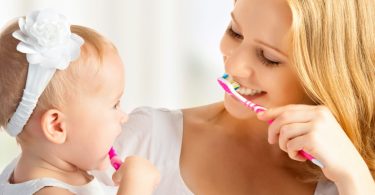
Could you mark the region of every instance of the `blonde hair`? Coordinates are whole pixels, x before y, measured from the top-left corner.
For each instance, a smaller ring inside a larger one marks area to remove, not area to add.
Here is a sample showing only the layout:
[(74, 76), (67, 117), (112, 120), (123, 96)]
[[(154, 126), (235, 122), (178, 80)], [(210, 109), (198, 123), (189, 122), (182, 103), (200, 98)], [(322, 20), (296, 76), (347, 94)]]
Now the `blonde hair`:
[[(72, 97), (85, 89), (85, 83), (80, 83), (80, 75), (90, 73), (95, 74), (99, 69), (102, 63), (106, 50), (116, 50), (113, 44), (92, 29), (82, 26), (72, 25), (70, 30), (83, 38), (85, 42), (81, 47), (80, 57), (75, 61), (71, 62), (68, 68), (62, 71), (57, 71), (40, 97), (37, 104), (37, 108), (45, 109), (54, 108), (60, 108), (68, 102), (67, 96)], [(0, 127), (5, 127), (15, 111), (21, 99), (25, 85), (28, 68), (28, 63), (26, 59), (26, 55), (17, 51), (16, 47), (19, 41), (12, 37), (12, 33), (19, 29), (17, 22), (13, 22), (3, 30), (0, 35), (0, 111)]]
[(367, 164), (375, 179), (375, 14), (374, 9), (375, 1), (369, 0), (288, 0), (293, 16), (291, 31), (292, 43), (290, 51), (291, 60), (301, 81), (308, 95), (318, 104), (327, 106), (331, 111)]

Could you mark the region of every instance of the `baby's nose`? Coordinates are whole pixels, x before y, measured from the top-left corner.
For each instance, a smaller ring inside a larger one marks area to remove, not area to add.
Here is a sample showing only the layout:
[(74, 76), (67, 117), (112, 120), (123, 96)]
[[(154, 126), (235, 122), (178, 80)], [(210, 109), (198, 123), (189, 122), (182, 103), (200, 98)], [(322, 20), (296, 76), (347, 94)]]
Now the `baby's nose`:
[(123, 124), (127, 122), (129, 118), (128, 115), (129, 114), (123, 113), (122, 112), (121, 121), (120, 119), (121, 124)]

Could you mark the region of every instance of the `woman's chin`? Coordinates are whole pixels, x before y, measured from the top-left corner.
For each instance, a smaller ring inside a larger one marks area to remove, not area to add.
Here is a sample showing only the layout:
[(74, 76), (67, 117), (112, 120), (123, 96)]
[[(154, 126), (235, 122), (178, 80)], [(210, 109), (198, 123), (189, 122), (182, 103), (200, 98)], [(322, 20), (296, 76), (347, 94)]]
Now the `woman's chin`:
[(255, 112), (245, 106), (240, 102), (235, 99), (231, 96), (227, 94), (225, 94), (224, 101), (224, 106), (228, 113), (235, 118), (240, 119), (246, 119), (254, 117), (256, 115)]

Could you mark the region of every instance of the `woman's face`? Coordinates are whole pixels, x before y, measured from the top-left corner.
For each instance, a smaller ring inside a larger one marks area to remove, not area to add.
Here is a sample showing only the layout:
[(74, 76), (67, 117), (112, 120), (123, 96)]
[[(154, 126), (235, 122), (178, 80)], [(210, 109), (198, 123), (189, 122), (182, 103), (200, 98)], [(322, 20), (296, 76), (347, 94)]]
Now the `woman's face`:
[[(312, 102), (307, 96), (301, 86), (296, 74), (289, 63), (288, 51), (290, 46), (289, 30), (291, 26), (292, 17), (290, 8), (285, 0), (237, 0), (233, 11), (231, 15), (232, 19), (227, 30), (222, 39), (221, 44), (221, 49), (224, 59), (226, 73), (232, 76), (233, 80), (240, 84), (241, 87), (239, 91), (244, 97), (251, 101), (264, 107), (269, 108), (290, 104), (311, 104)], [(224, 104), (229, 113), (235, 117), (245, 119), (255, 114), (229, 95), (225, 95)]]

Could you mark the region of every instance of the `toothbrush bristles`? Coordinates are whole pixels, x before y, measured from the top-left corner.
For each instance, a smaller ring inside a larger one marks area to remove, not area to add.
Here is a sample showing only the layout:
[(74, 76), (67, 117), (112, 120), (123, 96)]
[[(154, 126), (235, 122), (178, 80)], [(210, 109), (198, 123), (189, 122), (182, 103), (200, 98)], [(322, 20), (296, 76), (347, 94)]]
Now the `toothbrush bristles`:
[(236, 90), (237, 91), (240, 87), (239, 83), (238, 83), (231, 79), (233, 78), (229, 77), (229, 75), (225, 73), (222, 77), (222, 78), (226, 80), (231, 84), (235, 91)]
[(232, 81), (234, 82), (231, 82), (232, 85), (235, 90), (237, 90), (241, 87), (240, 86), (237, 82)]

